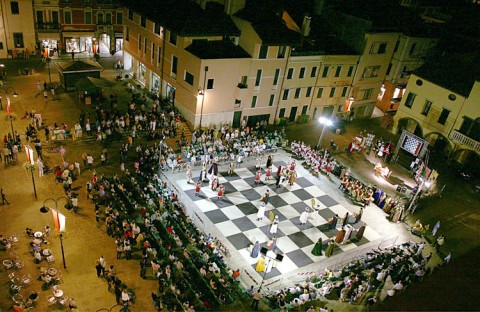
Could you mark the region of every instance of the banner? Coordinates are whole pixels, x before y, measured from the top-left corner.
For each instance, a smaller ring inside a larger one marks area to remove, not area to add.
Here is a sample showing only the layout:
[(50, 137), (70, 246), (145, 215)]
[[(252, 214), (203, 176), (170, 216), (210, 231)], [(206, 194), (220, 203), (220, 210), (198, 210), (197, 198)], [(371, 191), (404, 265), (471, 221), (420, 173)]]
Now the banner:
[(55, 228), (57, 231), (58, 232), (64, 232), (65, 230), (66, 217), (55, 209), (51, 209), (54, 221), (55, 227)]

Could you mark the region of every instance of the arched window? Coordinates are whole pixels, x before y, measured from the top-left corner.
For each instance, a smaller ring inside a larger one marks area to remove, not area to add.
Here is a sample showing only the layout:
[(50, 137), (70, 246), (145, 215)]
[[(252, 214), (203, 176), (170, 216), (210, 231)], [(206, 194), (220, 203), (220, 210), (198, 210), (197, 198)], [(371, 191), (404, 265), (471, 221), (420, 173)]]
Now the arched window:
[(103, 24), (104, 22), (104, 17), (103, 12), (98, 12), (97, 15), (97, 24)]

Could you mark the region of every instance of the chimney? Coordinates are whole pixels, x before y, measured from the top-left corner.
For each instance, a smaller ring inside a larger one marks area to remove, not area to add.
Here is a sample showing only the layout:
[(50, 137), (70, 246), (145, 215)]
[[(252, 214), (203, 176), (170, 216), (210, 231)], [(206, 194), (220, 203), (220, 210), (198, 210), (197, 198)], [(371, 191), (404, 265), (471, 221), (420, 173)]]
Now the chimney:
[(307, 15), (305, 15), (303, 20), (302, 29), (302, 36), (307, 37), (309, 36), (310, 32), (311, 21), (311, 17)]

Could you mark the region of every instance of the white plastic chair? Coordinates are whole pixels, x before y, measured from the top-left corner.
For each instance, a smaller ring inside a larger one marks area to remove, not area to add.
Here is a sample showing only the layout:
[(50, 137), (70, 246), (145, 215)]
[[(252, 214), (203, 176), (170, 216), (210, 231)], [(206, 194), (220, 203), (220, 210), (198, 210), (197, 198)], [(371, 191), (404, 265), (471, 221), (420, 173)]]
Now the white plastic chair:
[(57, 301), (57, 299), (53, 296), (51, 296), (47, 298), (47, 300), (51, 306), (52, 305), (55, 304)]

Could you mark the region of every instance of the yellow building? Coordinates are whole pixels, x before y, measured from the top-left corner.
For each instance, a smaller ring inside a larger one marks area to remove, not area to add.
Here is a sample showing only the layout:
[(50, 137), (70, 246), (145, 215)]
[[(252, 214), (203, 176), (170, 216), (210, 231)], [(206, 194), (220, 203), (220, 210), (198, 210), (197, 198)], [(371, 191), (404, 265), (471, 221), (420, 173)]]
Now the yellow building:
[(428, 80), (416, 74), (412, 74), (407, 84), (405, 94), (395, 116), (392, 132), (400, 134), (404, 129), (425, 139), (433, 149), (433, 151), (444, 152), (445, 155), (450, 155), (451, 159), (462, 164), (469, 163), (474, 159), (478, 159), (478, 153), (480, 153), (480, 109), (477, 104), (480, 100), (480, 81), (475, 81), (471, 87), (467, 86), (471, 90), (464, 92), (456, 91)]
[(0, 58), (4, 58), (11, 57), (15, 58), (24, 56), (23, 54), (27, 49), (29, 53), (35, 52), (35, 34), (32, 1), (30, 0), (24, 0), (12, 1), (2, 0), (0, 4), (1, 15), (0, 24)]

